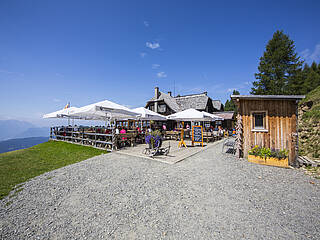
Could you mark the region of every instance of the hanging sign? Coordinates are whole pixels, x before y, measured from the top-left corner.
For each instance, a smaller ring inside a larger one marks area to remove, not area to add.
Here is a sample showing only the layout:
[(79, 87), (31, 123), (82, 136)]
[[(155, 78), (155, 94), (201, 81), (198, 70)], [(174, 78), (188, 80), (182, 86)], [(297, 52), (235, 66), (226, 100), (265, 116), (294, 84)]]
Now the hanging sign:
[(201, 143), (203, 147), (203, 130), (202, 126), (193, 126), (192, 129), (192, 144), (197, 143)]

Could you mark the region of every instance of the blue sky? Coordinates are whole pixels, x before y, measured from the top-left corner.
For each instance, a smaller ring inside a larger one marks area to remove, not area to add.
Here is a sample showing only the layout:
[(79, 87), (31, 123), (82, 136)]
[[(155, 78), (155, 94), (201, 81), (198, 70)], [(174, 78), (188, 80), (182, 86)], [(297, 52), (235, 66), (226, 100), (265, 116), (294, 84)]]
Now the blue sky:
[(208, 95), (225, 103), (233, 88), (239, 90), (242, 95), (248, 93), (266, 44), (276, 30), (281, 29), (295, 41), (297, 52), (308, 62), (314, 60), (318, 62), (320, 57), (319, 1), (186, 1), (141, 1), (29, 1), (1, 0), (0, 5), (0, 81), (1, 85), (0, 106), (0, 119), (21, 119), (44, 124), (40, 115), (63, 108), (69, 100), (73, 106), (81, 106), (106, 99), (131, 107), (144, 106), (147, 100), (153, 96), (155, 85), (159, 86), (161, 91), (173, 91), (177, 94), (187, 94), (208, 91)]

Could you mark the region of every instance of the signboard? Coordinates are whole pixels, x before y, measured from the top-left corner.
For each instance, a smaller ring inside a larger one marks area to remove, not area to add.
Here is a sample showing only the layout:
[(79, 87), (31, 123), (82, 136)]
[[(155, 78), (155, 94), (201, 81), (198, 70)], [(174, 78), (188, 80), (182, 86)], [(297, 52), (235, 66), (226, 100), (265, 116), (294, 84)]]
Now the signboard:
[(201, 143), (203, 147), (203, 131), (202, 126), (193, 126), (192, 129), (192, 144), (197, 143)]

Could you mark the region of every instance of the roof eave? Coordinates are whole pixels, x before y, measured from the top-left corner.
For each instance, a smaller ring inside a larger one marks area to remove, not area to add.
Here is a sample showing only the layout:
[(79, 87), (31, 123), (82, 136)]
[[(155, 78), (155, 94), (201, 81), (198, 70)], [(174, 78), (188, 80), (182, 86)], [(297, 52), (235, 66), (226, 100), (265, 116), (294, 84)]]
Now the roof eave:
[(235, 99), (252, 100), (301, 100), (305, 98), (305, 96), (303, 95), (231, 95), (231, 99)]

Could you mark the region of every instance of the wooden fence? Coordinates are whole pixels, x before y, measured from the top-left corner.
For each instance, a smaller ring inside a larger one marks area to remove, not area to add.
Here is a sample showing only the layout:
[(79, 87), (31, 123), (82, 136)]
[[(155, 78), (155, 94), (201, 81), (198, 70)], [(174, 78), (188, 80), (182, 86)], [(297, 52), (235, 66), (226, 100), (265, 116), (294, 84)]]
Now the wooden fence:
[(138, 143), (144, 143), (145, 134), (130, 130), (126, 133), (122, 133), (116, 134), (114, 128), (98, 127), (93, 127), (61, 126), (55, 126), (50, 128), (50, 140), (63, 141), (78, 144), (90, 146), (97, 148), (102, 149), (109, 151), (117, 150), (120, 146), (126, 145), (133, 146)]
[(93, 127), (87, 128), (89, 127), (61, 126), (55, 126), (50, 128), (50, 140), (64, 141), (79, 144), (92, 146), (98, 148), (104, 149), (108, 151), (113, 151), (115, 144), (115, 137), (114, 130), (110, 128)]

